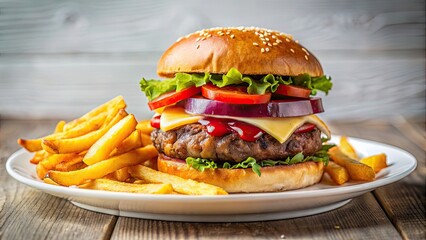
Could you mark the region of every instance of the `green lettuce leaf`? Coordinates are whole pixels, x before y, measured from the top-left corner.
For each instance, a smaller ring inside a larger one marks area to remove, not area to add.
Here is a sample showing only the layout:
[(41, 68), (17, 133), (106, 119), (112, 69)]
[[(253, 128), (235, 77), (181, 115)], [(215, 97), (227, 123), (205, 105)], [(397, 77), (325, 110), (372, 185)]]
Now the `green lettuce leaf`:
[(233, 163), (227, 162), (221, 163), (217, 163), (212, 160), (201, 158), (196, 158), (190, 157), (186, 158), (186, 163), (191, 166), (195, 169), (199, 171), (203, 171), (206, 169), (215, 169), (219, 168), (236, 169), (243, 169), (252, 168), (252, 171), (256, 173), (259, 176), (261, 176), (261, 168), (264, 167), (280, 165), (290, 165), (304, 162), (309, 161), (322, 162), (326, 165), (328, 165), (329, 159), (327, 152), (331, 147), (336, 146), (332, 144), (324, 144), (320, 150), (312, 156), (304, 157), (303, 153), (299, 153), (292, 157), (282, 160), (268, 160), (256, 161), (256, 159), (252, 157), (249, 157), (245, 160), (239, 163)]
[(227, 73), (222, 75), (218, 74), (202, 73), (204, 74), (196, 73), (191, 74), (185, 73), (177, 73), (174, 78), (161, 81), (162, 80), (146, 80), (144, 77), (140, 82), (141, 90), (145, 93), (149, 101), (150, 101), (163, 94), (172, 91), (180, 91), (183, 89), (193, 86), (201, 86), (210, 82), (219, 87), (223, 87), (231, 85), (242, 85), (247, 86), (247, 93), (252, 94), (264, 94), (267, 92), (275, 92), (279, 84), (292, 85), (300, 86), (311, 90), (311, 95), (315, 95), (319, 90), (328, 94), (332, 87), (331, 77), (322, 76), (320, 77), (312, 77), (307, 74), (302, 74), (295, 77), (290, 77), (276, 76), (269, 74), (262, 76), (244, 76), (236, 68), (231, 68)]

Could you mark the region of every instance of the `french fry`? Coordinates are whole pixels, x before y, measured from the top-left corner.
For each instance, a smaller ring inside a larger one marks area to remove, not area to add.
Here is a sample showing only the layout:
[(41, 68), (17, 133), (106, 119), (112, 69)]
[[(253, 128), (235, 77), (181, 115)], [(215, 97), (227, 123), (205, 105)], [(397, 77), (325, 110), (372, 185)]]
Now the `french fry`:
[(121, 111), (125, 109), (126, 105), (123, 98), (116, 103), (117, 104), (111, 105), (108, 109), (108, 115), (103, 124), (102, 127), (108, 126), (113, 120), (115, 116), (116, 115)]
[(53, 185), (60, 186), (58, 184), (51, 179), (49, 178), (45, 178), (42, 180), (46, 183)]
[(367, 157), (366, 157), (360, 160), (360, 162), (369, 166), (377, 173), (378, 172), (382, 169), (387, 167), (387, 161), (386, 163), (387, 158), (386, 154), (382, 153), (380, 154), (375, 155)]
[(127, 152), (140, 147), (145, 146), (147, 146), (142, 144), (141, 135), (140, 131), (136, 129), (125, 139), (118, 145), (116, 149), (115, 148), (111, 154), (111, 156), (117, 155), (122, 153)]
[(172, 184), (140, 184), (126, 183), (118, 181), (107, 179), (96, 179), (88, 183), (83, 184), (78, 187), (88, 189), (103, 190), (107, 191), (124, 192), (136, 193), (155, 194), (168, 194), (173, 192)]
[(141, 165), (137, 165), (129, 168), (129, 172), (131, 175), (133, 177), (145, 180), (152, 183), (167, 183), (173, 186), (174, 191), (185, 194), (196, 195), (223, 195), (228, 193), (226, 191), (219, 187), (204, 183), (197, 182), (193, 180), (188, 179), (184, 179), (180, 177), (163, 173)]
[(128, 114), (123, 110), (118, 113), (110, 123), (109, 125), (105, 127), (78, 137), (66, 139), (43, 139), (42, 144), (43, 149), (48, 152), (53, 153), (78, 153), (84, 151), (88, 149), (109, 130), (116, 123), (126, 116)]
[(351, 179), (356, 180), (367, 181), (371, 181), (375, 179), (375, 174), (374, 170), (370, 167), (356, 160), (350, 158), (341, 152), (339, 148), (338, 147), (334, 147), (328, 150), (328, 152), (332, 160), (339, 165), (340, 165), (347, 169), (348, 172)]
[(125, 167), (136, 165), (148, 160), (154, 157), (158, 154), (156, 150), (153, 146), (147, 146), (132, 151), (124, 154), (119, 155), (97, 163), (89, 166), (85, 168), (79, 170), (67, 172), (53, 171), (49, 171), (48, 175), (52, 180), (61, 185), (66, 186), (77, 185), (81, 184), (85, 181), (99, 178)]
[(130, 178), (130, 175), (128, 171), (128, 167), (126, 167), (121, 169), (120, 169), (112, 173), (114, 177), (117, 181), (119, 181), (123, 182)]
[(348, 181), (349, 179), (349, 174), (347, 170), (343, 167), (331, 161), (330, 160), (328, 164), (325, 168), (325, 170), (329, 175), (333, 181), (339, 185), (341, 185)]
[(142, 145), (144, 146), (152, 144), (152, 141), (150, 135), (142, 133), (141, 136)]
[(65, 124), (63, 129), (66, 131), (85, 121), (94, 117), (103, 112), (108, 112), (108, 109), (112, 106), (119, 105), (120, 108), (125, 108), (126, 105), (122, 96), (118, 96), (113, 99), (93, 109), (79, 118)]
[(61, 120), (57, 125), (55, 129), (55, 133), (41, 138), (35, 139), (18, 139), (17, 143), (26, 149), (31, 152), (39, 151), (43, 149), (42, 143), (43, 139), (61, 139), (78, 137), (88, 133), (99, 128), (100, 127), (99, 123), (102, 123), (106, 116), (106, 114), (102, 114), (99, 116), (97, 116), (91, 119), (86, 122), (82, 123), (74, 128), (64, 132), (59, 130), (64, 127), (60, 125), (65, 124)]
[(77, 154), (72, 153), (70, 154), (53, 154), (39, 162), (46, 170), (51, 170), (55, 168), (59, 163), (66, 161), (70, 161), (76, 158), (83, 158)]
[(139, 122), (138, 121), (138, 125), (137, 123), (136, 129), (140, 130), (142, 134), (150, 135), (152, 131), (154, 128), (151, 126), (150, 121), (151, 120), (144, 120)]
[(358, 160), (359, 158), (357, 153), (354, 147), (350, 144), (348, 139), (346, 136), (342, 136), (340, 139), (339, 144), (339, 148), (342, 152), (343, 153), (349, 157), (355, 160)]
[(54, 169), (58, 171), (71, 171), (76, 170), (82, 168), (79, 166), (88, 166), (82, 162), (83, 157), (80, 154), (79, 157), (74, 158), (67, 161), (62, 162), (56, 165)]
[(123, 118), (118, 123), (113, 126), (100, 138), (90, 147), (88, 151), (83, 160), (87, 165), (92, 165), (96, 163), (106, 159), (116, 147), (120, 145), (121, 142), (131, 134), (134, 130), (137, 124), (135, 117), (131, 114)]
[(43, 167), (43, 165), (41, 165), (40, 163), (36, 165), (36, 173), (39, 178), (43, 180), (45, 178), (48, 171), (48, 170)]
[(67, 123), (64, 121), (59, 121), (56, 126), (55, 129), (54, 133), (64, 132), (63, 131), (64, 125)]
[(36, 152), (35, 151), (33, 158), (30, 159), (30, 162), (34, 164), (37, 164), (44, 159), (50, 155), (50, 153), (45, 152), (47, 151), (41, 150)]
[(17, 143), (28, 151), (31, 152), (35, 152), (39, 151), (43, 149), (41, 143), (42, 143), (42, 139), (23, 139), (19, 138), (17, 141)]

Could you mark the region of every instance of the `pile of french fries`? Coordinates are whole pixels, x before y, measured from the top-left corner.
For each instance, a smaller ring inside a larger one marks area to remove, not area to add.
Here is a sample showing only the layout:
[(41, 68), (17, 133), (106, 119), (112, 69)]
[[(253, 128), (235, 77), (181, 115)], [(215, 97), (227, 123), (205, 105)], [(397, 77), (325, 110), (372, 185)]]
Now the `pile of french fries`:
[(156, 159), (158, 154), (151, 141), (150, 136), (152, 129), (148, 120), (138, 122), (134, 116), (125, 112), (126, 104), (122, 96), (118, 96), (92, 110), (79, 118), (69, 122), (61, 121), (57, 124), (54, 133), (38, 139), (18, 139), (18, 144), (34, 154), (30, 162), (36, 165), (37, 176), (45, 182), (51, 184), (65, 186), (76, 186), (80, 188), (122, 192), (158, 194), (178, 194), (205, 195), (228, 194), (221, 188), (207, 184), (185, 179), (156, 171)]
[(360, 159), (354, 147), (351, 145), (346, 136), (342, 136), (340, 139), (339, 145), (329, 149), (328, 153), (332, 161), (324, 168), (326, 172), (335, 183), (339, 185), (343, 184), (351, 179), (358, 181), (373, 181), (375, 178), (375, 174), (382, 169), (387, 167), (387, 159), (386, 154), (382, 153), (366, 157)]

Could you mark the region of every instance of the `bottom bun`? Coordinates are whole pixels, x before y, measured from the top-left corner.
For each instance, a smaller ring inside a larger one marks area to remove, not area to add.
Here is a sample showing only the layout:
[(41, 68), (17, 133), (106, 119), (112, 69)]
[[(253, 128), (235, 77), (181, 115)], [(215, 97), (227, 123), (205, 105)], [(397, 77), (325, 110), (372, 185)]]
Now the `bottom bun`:
[(317, 183), (321, 180), (324, 170), (324, 163), (310, 161), (291, 165), (283, 165), (271, 167), (265, 167), (261, 168), (261, 176), (259, 176), (250, 169), (225, 169), (221, 168), (215, 169), (207, 169), (202, 172), (195, 169), (186, 164), (186, 162), (182, 160), (170, 158), (160, 153), (157, 162), (159, 171), (178, 176), (187, 179), (192, 179), (197, 181), (211, 184), (222, 188), (229, 193), (254, 192), (275, 192), (303, 188)]

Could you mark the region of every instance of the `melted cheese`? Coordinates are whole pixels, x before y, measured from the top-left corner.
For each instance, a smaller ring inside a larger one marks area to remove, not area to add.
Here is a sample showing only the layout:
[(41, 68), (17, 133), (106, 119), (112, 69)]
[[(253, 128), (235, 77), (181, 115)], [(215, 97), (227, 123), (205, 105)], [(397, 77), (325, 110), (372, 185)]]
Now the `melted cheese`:
[[(281, 118), (274, 118), (270, 117), (260, 118), (249, 118), (226, 116), (221, 116), (213, 115), (210, 117), (233, 119), (239, 121), (248, 123), (258, 127), (276, 139), (281, 143), (283, 143), (291, 136), (294, 131), (305, 123), (310, 123), (314, 124), (325, 134), (329, 137), (332, 136), (327, 126), (324, 122), (315, 115), (310, 115), (297, 117)], [(200, 115), (191, 115), (185, 112), (183, 107), (173, 106), (165, 108), (162, 114), (160, 122), (161, 130), (168, 131), (181, 126), (198, 122), (198, 120), (204, 118)]]

